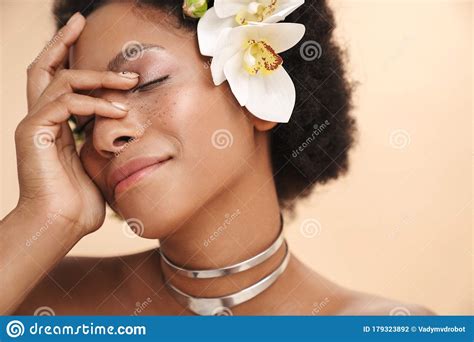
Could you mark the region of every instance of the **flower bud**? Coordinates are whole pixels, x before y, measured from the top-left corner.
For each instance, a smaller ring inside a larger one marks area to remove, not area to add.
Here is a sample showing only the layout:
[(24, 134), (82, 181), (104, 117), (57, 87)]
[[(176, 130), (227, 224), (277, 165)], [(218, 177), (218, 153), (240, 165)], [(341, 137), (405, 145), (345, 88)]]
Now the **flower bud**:
[(183, 7), (182, 5), (183, 10), (183, 14), (189, 17), (194, 18), (200, 18), (204, 15), (208, 8), (208, 5), (207, 0), (184, 0)]

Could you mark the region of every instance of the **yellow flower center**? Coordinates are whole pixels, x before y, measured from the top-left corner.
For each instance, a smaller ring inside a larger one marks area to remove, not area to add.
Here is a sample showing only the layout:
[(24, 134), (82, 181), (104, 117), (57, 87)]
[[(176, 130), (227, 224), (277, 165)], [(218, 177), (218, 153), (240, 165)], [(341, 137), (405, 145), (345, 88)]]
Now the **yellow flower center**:
[(255, 75), (259, 74), (266, 75), (271, 73), (279, 67), (283, 62), (282, 58), (274, 51), (272, 47), (262, 40), (258, 41), (254, 40), (249, 40), (244, 44), (244, 48), (243, 65), (245, 70), (251, 75)]
[(277, 6), (277, 0), (258, 0), (251, 2), (237, 14), (235, 18), (236, 22), (240, 25), (246, 25), (250, 21), (262, 22), (265, 18), (271, 15), (275, 10)]

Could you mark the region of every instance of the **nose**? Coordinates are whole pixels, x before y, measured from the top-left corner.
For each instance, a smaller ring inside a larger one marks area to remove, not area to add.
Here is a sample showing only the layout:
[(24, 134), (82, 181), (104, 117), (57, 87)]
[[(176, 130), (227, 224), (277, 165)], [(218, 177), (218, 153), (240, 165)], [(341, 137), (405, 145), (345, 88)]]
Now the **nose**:
[(98, 154), (105, 158), (109, 159), (120, 153), (125, 147), (141, 137), (144, 131), (139, 129), (140, 126), (139, 119), (136, 114), (131, 111), (124, 118), (118, 119), (113, 119), (96, 115), (93, 130), (93, 134), (92, 139), (94, 148)]

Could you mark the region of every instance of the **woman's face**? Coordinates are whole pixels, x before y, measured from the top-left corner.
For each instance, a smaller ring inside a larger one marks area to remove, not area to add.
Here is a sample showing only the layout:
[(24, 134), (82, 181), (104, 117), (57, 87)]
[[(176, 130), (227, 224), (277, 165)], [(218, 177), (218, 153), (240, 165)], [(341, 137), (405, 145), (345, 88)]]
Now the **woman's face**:
[[(77, 119), (81, 127), (87, 122), (85, 129), (85, 141), (80, 153), (84, 167), (100, 189), (108, 203), (126, 219), (139, 219), (143, 224), (144, 230), (140, 235), (150, 238), (160, 238), (178, 228), (200, 209), (215, 200), (243, 175), (247, 161), (253, 154), (256, 148), (253, 120), (248, 113), (238, 105), (227, 85), (217, 87), (213, 84), (209, 68), (209, 61), (199, 54), (195, 32), (173, 27), (174, 19), (150, 8), (136, 8), (127, 3), (113, 3), (100, 8), (88, 16), (86, 27), (70, 54), (70, 64), (72, 69), (106, 70), (135, 72), (140, 75), (138, 86), (131, 91), (97, 90), (90, 95), (126, 104), (130, 109), (128, 115), (122, 119), (113, 119), (96, 116)], [(141, 51), (134, 51), (137, 46)]]

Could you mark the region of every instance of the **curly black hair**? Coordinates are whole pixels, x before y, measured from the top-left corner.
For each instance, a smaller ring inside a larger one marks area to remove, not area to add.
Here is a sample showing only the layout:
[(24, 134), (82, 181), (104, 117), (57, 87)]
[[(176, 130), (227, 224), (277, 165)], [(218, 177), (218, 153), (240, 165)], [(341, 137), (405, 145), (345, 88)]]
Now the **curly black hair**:
[[(289, 123), (275, 125), (271, 132), (271, 156), (275, 183), (281, 208), (291, 212), (297, 199), (307, 197), (317, 184), (323, 184), (347, 172), (349, 163), (348, 150), (354, 145), (356, 129), (355, 120), (351, 116), (353, 87), (346, 74), (344, 52), (334, 40), (335, 19), (333, 13), (326, 0), (306, 0), (304, 5), (299, 8), (286, 18), (286, 22), (303, 23), (306, 27), (305, 35), (298, 45), (280, 55), (284, 61), (285, 68), (293, 80), (296, 88), (296, 104)], [(75, 12), (81, 12), (85, 17), (111, 0), (55, 0), (53, 8), (57, 28), (61, 28)], [(133, 0), (136, 6), (155, 8), (173, 16), (178, 26), (185, 29), (195, 30), (198, 21), (183, 17), (180, 0)], [(214, 5), (210, 0), (209, 7)]]

